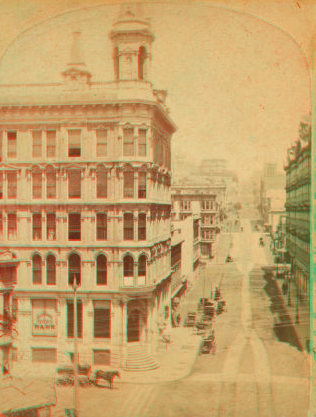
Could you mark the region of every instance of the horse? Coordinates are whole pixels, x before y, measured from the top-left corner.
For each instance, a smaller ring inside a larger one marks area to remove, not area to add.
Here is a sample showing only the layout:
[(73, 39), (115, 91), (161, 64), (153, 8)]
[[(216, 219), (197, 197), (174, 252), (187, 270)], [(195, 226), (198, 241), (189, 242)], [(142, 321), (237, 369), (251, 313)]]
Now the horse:
[(99, 379), (102, 379), (108, 381), (109, 385), (109, 388), (112, 389), (113, 387), (113, 381), (115, 377), (116, 376), (120, 378), (120, 372), (116, 370), (117, 371), (108, 371), (96, 370), (94, 376), (94, 380), (96, 385), (97, 384)]

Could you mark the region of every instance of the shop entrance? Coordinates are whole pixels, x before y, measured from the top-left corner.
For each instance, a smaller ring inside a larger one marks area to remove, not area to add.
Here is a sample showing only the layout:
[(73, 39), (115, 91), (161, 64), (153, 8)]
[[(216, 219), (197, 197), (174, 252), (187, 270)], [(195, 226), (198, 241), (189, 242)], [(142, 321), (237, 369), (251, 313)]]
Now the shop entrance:
[(133, 342), (140, 341), (140, 312), (138, 309), (134, 309), (129, 313), (127, 327), (127, 341), (129, 342)]

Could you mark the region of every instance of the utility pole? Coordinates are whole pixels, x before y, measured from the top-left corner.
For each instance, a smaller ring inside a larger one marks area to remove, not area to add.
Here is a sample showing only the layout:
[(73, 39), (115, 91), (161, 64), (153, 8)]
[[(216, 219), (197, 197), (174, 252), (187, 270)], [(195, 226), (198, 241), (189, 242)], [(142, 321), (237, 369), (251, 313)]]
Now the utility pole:
[(77, 291), (78, 287), (76, 275), (74, 274), (73, 286), (74, 294), (74, 322), (73, 326), (74, 338), (74, 380), (73, 403), (73, 416), (75, 417), (79, 417), (78, 404), (78, 361), (77, 340), (78, 336), (77, 315)]

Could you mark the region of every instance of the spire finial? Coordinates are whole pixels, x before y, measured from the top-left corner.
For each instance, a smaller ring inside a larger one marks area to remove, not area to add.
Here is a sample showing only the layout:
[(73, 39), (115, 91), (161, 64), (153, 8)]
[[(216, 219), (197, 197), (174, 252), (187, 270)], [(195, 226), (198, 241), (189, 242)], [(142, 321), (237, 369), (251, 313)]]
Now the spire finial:
[(62, 73), (65, 79), (67, 88), (74, 90), (79, 89), (88, 88), (90, 84), (91, 74), (86, 68), (86, 65), (83, 59), (81, 51), (81, 31), (77, 30), (78, 31), (73, 31), (73, 39), (70, 52), (70, 59), (67, 65), (67, 69)]

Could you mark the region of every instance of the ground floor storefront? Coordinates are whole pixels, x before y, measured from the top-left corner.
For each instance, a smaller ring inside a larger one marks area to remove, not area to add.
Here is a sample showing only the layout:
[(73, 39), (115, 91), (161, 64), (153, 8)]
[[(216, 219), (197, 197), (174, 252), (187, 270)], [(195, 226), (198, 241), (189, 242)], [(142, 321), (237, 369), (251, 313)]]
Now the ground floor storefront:
[[(128, 293), (121, 294), (115, 293), (109, 294), (78, 292), (77, 297), (77, 343), (79, 362), (88, 364), (124, 368), (129, 357), (129, 347), (137, 344), (150, 355), (159, 337), (161, 324), (170, 317), (171, 281), (170, 276), (150, 290), (136, 293), (132, 290)], [(20, 368), (28, 367), (33, 370), (52, 371), (58, 363), (64, 363), (73, 359), (74, 351), (75, 312), (73, 294), (69, 293), (21, 294), (16, 294), (18, 301), (17, 325), (18, 333), (8, 351), (7, 355), (10, 359), (14, 372), (18, 374)]]

